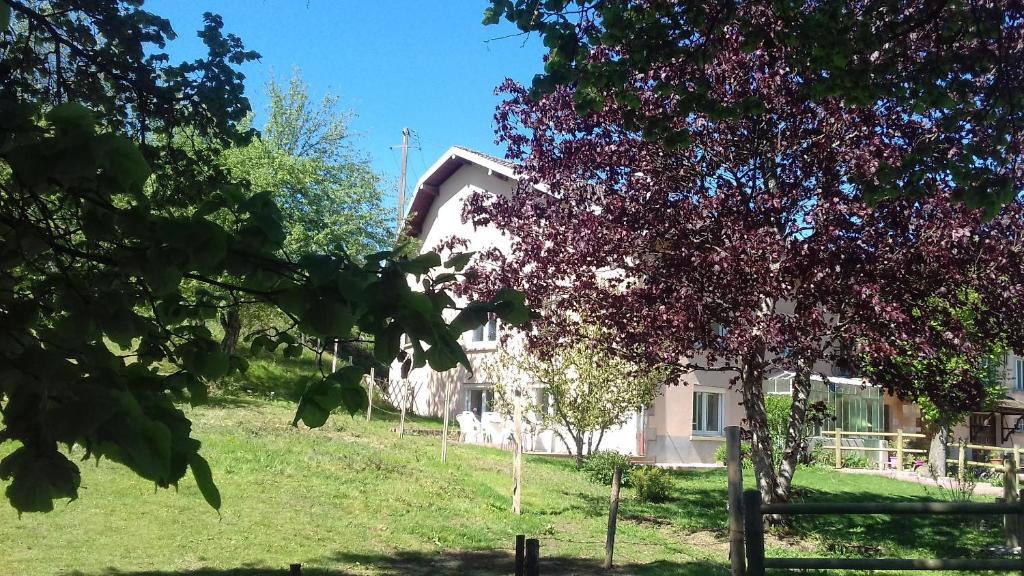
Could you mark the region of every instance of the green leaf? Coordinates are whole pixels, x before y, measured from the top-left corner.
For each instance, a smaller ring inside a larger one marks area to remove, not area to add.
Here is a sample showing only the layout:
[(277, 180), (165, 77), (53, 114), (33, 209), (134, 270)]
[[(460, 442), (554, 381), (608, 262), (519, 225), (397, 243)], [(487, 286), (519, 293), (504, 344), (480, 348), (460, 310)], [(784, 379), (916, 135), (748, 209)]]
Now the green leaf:
[(308, 307), (299, 324), (300, 329), (307, 334), (320, 337), (343, 337), (349, 334), (355, 322), (355, 318), (349, 306), (336, 299), (319, 299)]
[(363, 372), (361, 368), (354, 366), (345, 366), (324, 379), (311, 382), (302, 395), (293, 423), (295, 426), (300, 420), (311, 428), (320, 427), (325, 423), (331, 411), (343, 405), (350, 414), (366, 409), (367, 402), (366, 393), (360, 385)]
[(480, 302), (471, 302), (467, 307), (460, 311), (450, 324), (450, 329), (453, 333), (458, 334), (472, 330), (486, 323), (488, 319), (488, 313), (493, 310), (493, 306), (489, 304)]
[(77, 499), (77, 490), (80, 484), (79, 469), (62, 454), (55, 450), (38, 451), (23, 445), (0, 461), (0, 479), (11, 481), (5, 493), (12, 506), (20, 513), (29, 512), (49, 512), (53, 510), (53, 500), (61, 498)]
[(393, 322), (375, 336), (374, 347), (374, 357), (379, 361), (386, 364), (392, 362), (398, 355), (401, 349), (401, 336), (403, 333), (403, 328), (398, 324)]
[(457, 272), (461, 272), (469, 263), (475, 254), (475, 252), (466, 252), (455, 254), (444, 263), (444, 267), (453, 269)]
[(356, 366), (348, 366), (340, 369), (326, 378), (328, 382), (337, 386), (342, 404), (351, 416), (366, 410), (368, 403), (368, 394), (361, 384), (364, 373), (363, 368)]
[(125, 137), (112, 134), (105, 134), (98, 137), (109, 139), (104, 157), (105, 174), (113, 179), (121, 188), (123, 192), (128, 193), (140, 192), (151, 173), (150, 167), (137, 146)]
[(47, 121), (53, 125), (59, 135), (82, 134), (92, 134), (95, 126), (95, 118), (92, 111), (78, 103), (70, 102), (53, 107), (46, 115)]
[(419, 276), (429, 271), (430, 269), (441, 266), (441, 259), (439, 254), (435, 252), (427, 252), (409, 260), (400, 261), (399, 265), (403, 272)]
[(221, 496), (219, 491), (213, 480), (212, 472), (207, 461), (200, 454), (193, 452), (188, 455), (188, 463), (198, 487), (206, 502), (213, 508), (219, 511), (221, 504)]

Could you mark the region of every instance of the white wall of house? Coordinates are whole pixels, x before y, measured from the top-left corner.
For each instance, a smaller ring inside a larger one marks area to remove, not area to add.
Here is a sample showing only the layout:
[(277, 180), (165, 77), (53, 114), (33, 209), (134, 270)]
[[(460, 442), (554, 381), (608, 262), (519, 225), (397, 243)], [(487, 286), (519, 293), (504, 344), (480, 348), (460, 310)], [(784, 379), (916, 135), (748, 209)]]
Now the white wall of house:
[[(412, 369), (404, 378), (402, 368), (397, 362), (391, 367), (389, 378), (389, 400), (398, 407), (404, 402), (414, 414), (439, 417), (447, 411), (455, 427), (454, 416), (468, 408), (478, 408), (494, 382), (489, 381), (487, 374), (498, 352), (498, 342), (485, 336), (483, 341), (476, 341), (471, 331), (459, 338), (473, 367), (472, 372), (461, 366), (444, 373), (435, 372), (428, 367)], [(423, 252), (434, 250), (440, 243), (454, 236), (468, 240), (467, 251), (480, 251), (492, 248), (508, 250), (511, 244), (508, 238), (492, 226), (476, 228), (461, 219), (464, 202), (474, 193), (506, 195), (511, 193), (517, 182), (491, 167), (467, 161), (437, 186), (437, 194), (426, 213), (419, 236)], [(635, 455), (638, 451), (638, 440), (642, 431), (636, 414), (625, 425), (605, 432), (600, 448)], [(566, 446), (555, 431), (547, 430), (536, 433), (527, 448), (538, 452), (567, 453)], [(444, 403), (446, 386), (448, 390), (448, 403)], [(421, 187), (426, 175), (416, 187)]]

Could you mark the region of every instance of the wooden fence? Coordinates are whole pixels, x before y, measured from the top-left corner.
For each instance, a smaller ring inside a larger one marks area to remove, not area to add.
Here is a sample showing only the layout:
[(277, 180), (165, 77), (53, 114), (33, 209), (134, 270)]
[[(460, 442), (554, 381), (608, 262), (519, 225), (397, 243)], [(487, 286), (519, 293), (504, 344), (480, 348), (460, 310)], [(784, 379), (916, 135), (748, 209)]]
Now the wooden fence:
[[(839, 469), (843, 467), (843, 452), (885, 452), (887, 461), (889, 453), (895, 453), (895, 466), (897, 470), (903, 470), (906, 455), (921, 454), (927, 453), (927, 450), (906, 448), (906, 442), (910, 439), (922, 439), (927, 437), (923, 434), (907, 433), (900, 431), (891, 433), (881, 432), (847, 432), (838, 427), (835, 431), (824, 431), (820, 433), (824, 437), (832, 437), (834, 442), (835, 468)], [(890, 445), (886, 447), (843, 446), (842, 442), (844, 438), (848, 439), (855, 438), (877, 438), (888, 441)]]
[[(765, 556), (764, 521), (766, 515), (925, 515), (973, 514), (978, 515), (1002, 515), (1007, 544), (1011, 548), (1024, 542), (1024, 490), (1018, 490), (1016, 461), (1008, 459), (1003, 467), (1005, 477), (1004, 500), (994, 503), (958, 502), (919, 502), (803, 503), (763, 503), (758, 490), (743, 491), (739, 427), (726, 427), (731, 576), (764, 576), (766, 569), (809, 570), (948, 570), (957, 571), (980, 570), (1019, 570), (1024, 575), (1024, 554), (1011, 558), (805, 558), (773, 558)], [(841, 450), (862, 450), (858, 447), (843, 447), (836, 442), (837, 462), (841, 465)], [(896, 447), (877, 449), (900, 452), (901, 439)], [(843, 431), (837, 430), (836, 437), (841, 440)]]
[[(894, 469), (904, 470), (907, 455), (926, 454), (928, 450), (906, 448), (907, 440), (927, 438), (925, 434), (907, 433), (902, 431), (892, 432), (851, 432), (838, 429), (834, 431), (822, 431), (821, 436), (834, 439), (835, 469), (843, 468), (843, 452), (878, 452), (895, 455)], [(1005, 468), (1002, 463), (1004, 454), (1011, 454), (1017, 470), (1021, 470), (1021, 450), (1016, 446), (1008, 447), (974, 444), (959, 442), (957, 446), (957, 458), (945, 460), (950, 464), (958, 464), (958, 474), (962, 476), (969, 467), (982, 467), (1001, 471)], [(887, 447), (873, 447), (849, 445), (842, 445), (843, 439), (860, 439), (863, 438), (877, 438), (888, 443)], [(967, 450), (977, 450), (999, 455), (998, 462), (967, 460)]]

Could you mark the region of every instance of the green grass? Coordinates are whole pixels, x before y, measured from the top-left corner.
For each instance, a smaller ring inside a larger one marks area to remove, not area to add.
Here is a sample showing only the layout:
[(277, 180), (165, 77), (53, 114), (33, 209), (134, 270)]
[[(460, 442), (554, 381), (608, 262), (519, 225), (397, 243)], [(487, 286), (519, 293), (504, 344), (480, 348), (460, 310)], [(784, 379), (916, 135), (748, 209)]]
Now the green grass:
[[(450, 446), (448, 464), (440, 463), (438, 437), (395, 435), (395, 416), (378, 410), (374, 422), (338, 415), (319, 431), (289, 427), (294, 405), (265, 397), (283, 395), (275, 386), (246, 380), (265, 377), (284, 382), (310, 367), (299, 362), (272, 367), (258, 361), (248, 376), (230, 382), (208, 407), (188, 409), (225, 501), (220, 515), (206, 506), (190, 478), (177, 491), (157, 490), (111, 462), (83, 463), (82, 497), (45, 515), (17, 515), (7, 506), (0, 508), (0, 573), (44, 575), (197, 574), (209, 576), (283, 574), (289, 563), (302, 562), (305, 574), (512, 574), (510, 550), (518, 532), (540, 539), (544, 574), (597, 574), (603, 551), (608, 496), (607, 487), (594, 485), (564, 460), (527, 458), (525, 469), (524, 516), (509, 513), (510, 455), (497, 450), (463, 445)], [(624, 492), (616, 549), (617, 573), (645, 575), (726, 575), (725, 478), (722, 472), (675, 473), (673, 500), (659, 504), (641, 504)], [(1000, 531), (991, 519), (984, 530), (968, 519), (849, 517), (806, 521), (769, 540), (769, 555), (869, 554), (900, 557), (968, 555), (1000, 541)], [(883, 479), (807, 469), (796, 475), (801, 498), (851, 501), (928, 498), (923, 487)], [(437, 422), (411, 418), (410, 427), (435, 427)]]

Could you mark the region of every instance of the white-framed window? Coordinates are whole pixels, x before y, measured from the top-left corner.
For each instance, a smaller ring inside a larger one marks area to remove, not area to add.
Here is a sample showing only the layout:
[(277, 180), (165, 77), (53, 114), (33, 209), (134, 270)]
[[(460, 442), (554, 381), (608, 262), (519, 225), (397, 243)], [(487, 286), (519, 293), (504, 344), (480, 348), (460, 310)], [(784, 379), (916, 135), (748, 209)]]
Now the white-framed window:
[(1024, 358), (1015, 358), (1015, 391), (1024, 391)]
[(696, 390), (693, 394), (693, 434), (703, 436), (717, 436), (723, 434), (724, 405), (724, 393)]
[(496, 315), (492, 313), (489, 315), (486, 323), (476, 328), (472, 333), (471, 342), (495, 342), (497, 339), (497, 325), (498, 321)]

